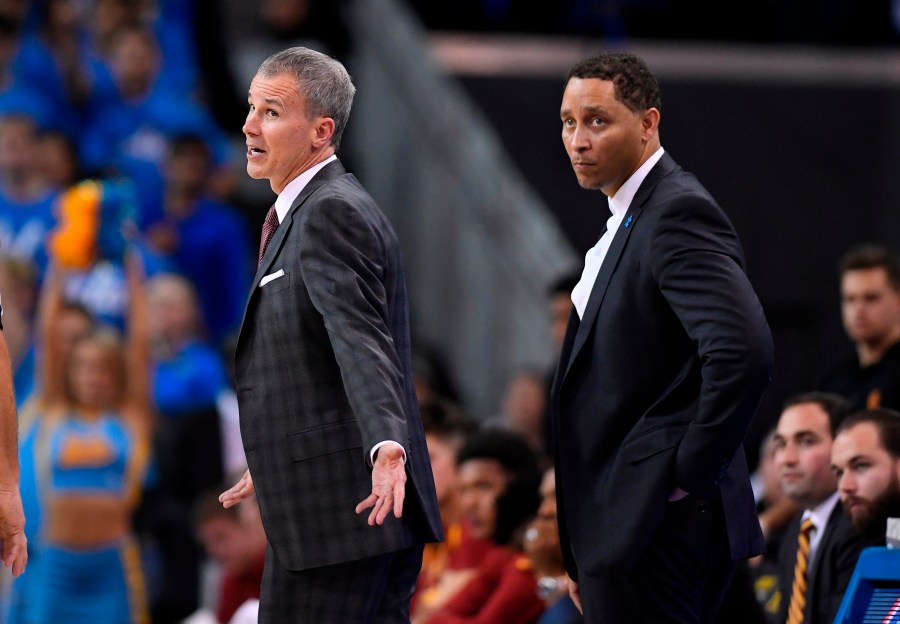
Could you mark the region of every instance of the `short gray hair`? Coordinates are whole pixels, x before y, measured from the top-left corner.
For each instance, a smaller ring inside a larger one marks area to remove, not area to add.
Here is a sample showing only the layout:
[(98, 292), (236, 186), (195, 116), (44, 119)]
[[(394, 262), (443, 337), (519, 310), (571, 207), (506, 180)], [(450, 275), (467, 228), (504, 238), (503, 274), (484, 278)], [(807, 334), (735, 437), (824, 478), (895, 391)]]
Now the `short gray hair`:
[(300, 93), (306, 98), (307, 113), (310, 117), (323, 116), (332, 118), (336, 126), (330, 143), (337, 149), (348, 121), (354, 95), (356, 90), (346, 69), (339, 61), (327, 55), (311, 49), (299, 46), (286, 49), (272, 55), (262, 63), (257, 73), (261, 76), (268, 78), (285, 73), (292, 74), (296, 79)]

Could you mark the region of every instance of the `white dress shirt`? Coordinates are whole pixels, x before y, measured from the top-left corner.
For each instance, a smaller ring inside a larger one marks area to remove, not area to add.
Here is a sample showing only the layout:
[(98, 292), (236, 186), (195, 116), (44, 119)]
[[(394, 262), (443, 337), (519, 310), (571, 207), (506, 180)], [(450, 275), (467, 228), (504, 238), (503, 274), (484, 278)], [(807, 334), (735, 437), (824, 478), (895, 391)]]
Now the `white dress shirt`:
[(839, 499), (839, 494), (836, 490), (831, 496), (814, 508), (810, 510), (804, 510), (801, 518), (801, 522), (811, 517), (813, 524), (813, 528), (810, 535), (810, 540), (807, 569), (812, 570), (817, 549), (822, 539), (826, 526), (833, 511)]
[[(578, 283), (572, 291), (571, 297), (579, 318), (583, 318), (593, 287), (616, 232), (629, 208), (637, 191), (650, 171), (665, 153), (661, 146), (623, 183), (614, 196), (608, 198), (608, 204), (612, 214), (607, 221), (606, 230), (595, 245), (586, 253), (584, 270)], [(676, 485), (667, 499), (671, 502), (677, 501), (687, 496), (687, 492)]]
[(287, 184), (275, 201), (275, 206), (280, 224), (284, 219), (295, 200), (309, 182), (320, 170), (333, 161), (337, 160), (337, 155), (333, 155), (308, 169), (303, 172)]
[(596, 279), (616, 232), (629, 208), (635, 194), (649, 172), (662, 156), (664, 151), (661, 146), (650, 158), (638, 168), (635, 172), (618, 190), (614, 196), (608, 199), (609, 208), (612, 213), (607, 222), (607, 228), (597, 243), (585, 254), (585, 266), (580, 280), (573, 290), (571, 297), (579, 317), (582, 318)]

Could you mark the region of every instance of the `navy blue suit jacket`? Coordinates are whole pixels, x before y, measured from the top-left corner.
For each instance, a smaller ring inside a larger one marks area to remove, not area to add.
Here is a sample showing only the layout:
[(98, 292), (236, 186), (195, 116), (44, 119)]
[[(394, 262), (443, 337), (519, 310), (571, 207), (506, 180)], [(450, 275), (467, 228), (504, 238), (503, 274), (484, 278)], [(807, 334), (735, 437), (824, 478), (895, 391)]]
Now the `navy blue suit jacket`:
[(577, 578), (578, 569), (597, 575), (631, 568), (663, 518), (670, 493), (677, 486), (699, 497), (722, 500), (732, 558), (742, 558), (764, 551), (741, 442), (770, 378), (773, 362), (772, 338), (760, 303), (746, 275), (740, 242), (729, 219), (695, 177), (683, 170), (665, 153), (641, 184), (603, 262), (582, 319), (572, 311), (552, 392), (557, 489), (561, 536), (569, 574)]

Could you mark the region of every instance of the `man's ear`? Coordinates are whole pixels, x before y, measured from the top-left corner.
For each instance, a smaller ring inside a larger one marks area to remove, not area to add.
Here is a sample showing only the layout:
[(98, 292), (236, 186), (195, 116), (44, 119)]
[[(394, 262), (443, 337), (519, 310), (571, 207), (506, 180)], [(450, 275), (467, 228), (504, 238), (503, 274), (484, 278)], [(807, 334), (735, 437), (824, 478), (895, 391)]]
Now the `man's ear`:
[(642, 125), (645, 138), (649, 138), (652, 134), (656, 132), (658, 128), (660, 119), (660, 113), (658, 109), (654, 108), (645, 110), (642, 116)]
[(317, 149), (330, 144), (332, 136), (334, 135), (335, 123), (333, 119), (329, 117), (320, 117), (317, 122), (315, 129), (316, 133), (313, 142), (313, 146)]

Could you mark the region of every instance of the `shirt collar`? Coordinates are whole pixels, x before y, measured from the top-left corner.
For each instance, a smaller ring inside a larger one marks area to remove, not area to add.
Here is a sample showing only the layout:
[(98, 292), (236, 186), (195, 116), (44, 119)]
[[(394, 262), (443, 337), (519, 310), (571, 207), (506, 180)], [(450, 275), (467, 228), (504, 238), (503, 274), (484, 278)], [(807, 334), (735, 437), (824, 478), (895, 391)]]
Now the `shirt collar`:
[(649, 172), (661, 158), (664, 153), (664, 149), (660, 147), (631, 175), (619, 189), (616, 194), (608, 199), (609, 207), (612, 213), (619, 216), (623, 216), (627, 211), (637, 191)]
[(278, 196), (275, 202), (275, 207), (279, 221), (279, 225), (284, 220), (294, 201), (313, 177), (323, 168), (330, 163), (338, 159), (333, 153), (330, 157), (314, 165), (301, 173), (284, 187), (283, 191)]
[(812, 519), (816, 532), (822, 531), (825, 527), (839, 499), (839, 493), (836, 491), (824, 501), (812, 509), (804, 510), (801, 520)]

